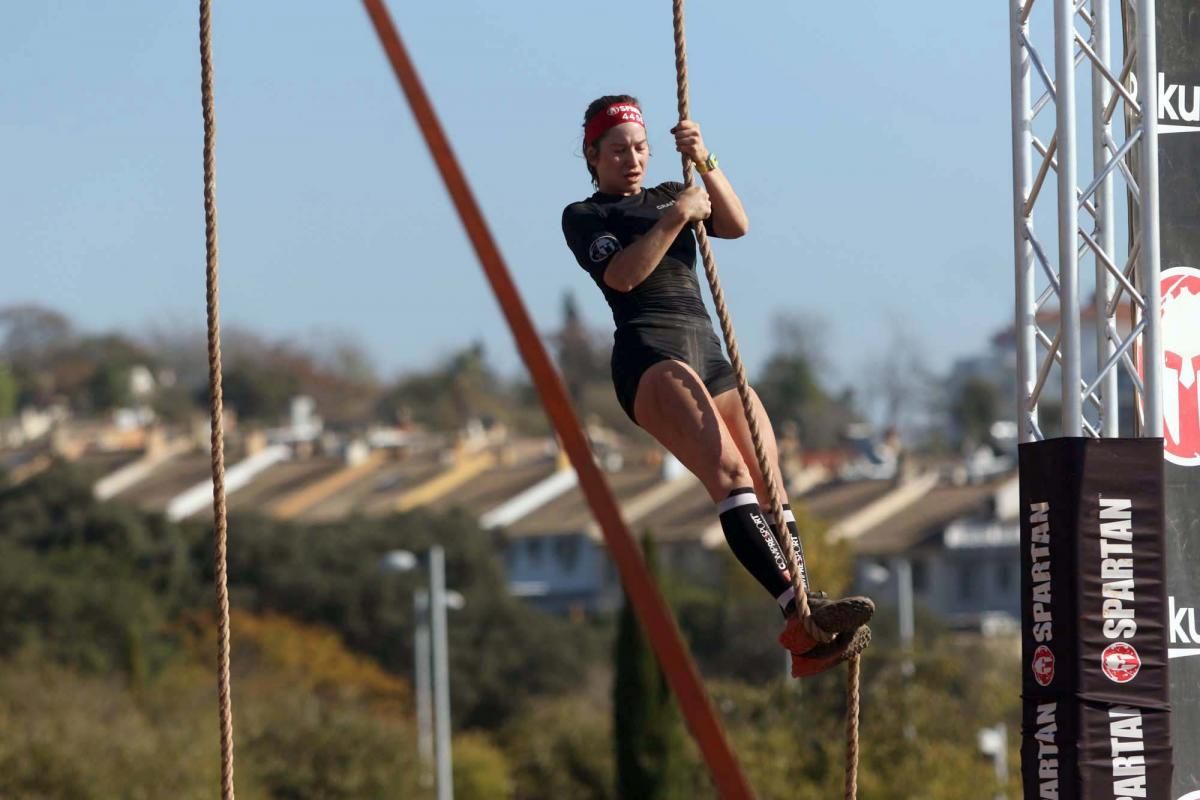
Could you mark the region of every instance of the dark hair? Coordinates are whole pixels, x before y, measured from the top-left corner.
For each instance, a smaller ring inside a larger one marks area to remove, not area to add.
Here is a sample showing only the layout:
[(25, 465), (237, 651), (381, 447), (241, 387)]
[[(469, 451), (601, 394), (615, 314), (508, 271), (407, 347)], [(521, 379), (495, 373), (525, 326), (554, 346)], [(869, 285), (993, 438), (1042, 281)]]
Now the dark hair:
[[(608, 95), (600, 97), (590, 103), (585, 113), (583, 125), (585, 129), (588, 121), (597, 113), (602, 111), (610, 105), (621, 103), (626, 103), (641, 107), (636, 97), (626, 94), (620, 95)], [(598, 145), (604, 137), (603, 135), (593, 142), (583, 141), (582, 150), (586, 165), (594, 187), (598, 188), (598, 176), (594, 167), (587, 159), (589, 149)]]

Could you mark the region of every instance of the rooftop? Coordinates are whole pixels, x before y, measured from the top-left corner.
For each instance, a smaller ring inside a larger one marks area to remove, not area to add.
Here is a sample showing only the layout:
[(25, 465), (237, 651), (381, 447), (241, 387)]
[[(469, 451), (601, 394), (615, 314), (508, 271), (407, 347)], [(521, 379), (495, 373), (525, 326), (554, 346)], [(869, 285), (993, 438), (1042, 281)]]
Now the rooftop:
[[(506, 528), (505, 532), (509, 539), (590, 531), (594, 518), (581, 489), (575, 486)], [(643, 463), (636, 463), (631, 460), (620, 470), (607, 473), (606, 477), (619, 504), (624, 505), (662, 481), (660, 466)]]
[(884, 555), (904, 552), (922, 544), (932, 536), (940, 535), (948, 524), (956, 519), (983, 511), (991, 502), (995, 492), (1009, 477), (985, 483), (961, 486), (945, 485), (935, 487), (920, 499), (892, 516), (884, 522), (864, 532), (855, 542), (855, 551), (861, 555)]

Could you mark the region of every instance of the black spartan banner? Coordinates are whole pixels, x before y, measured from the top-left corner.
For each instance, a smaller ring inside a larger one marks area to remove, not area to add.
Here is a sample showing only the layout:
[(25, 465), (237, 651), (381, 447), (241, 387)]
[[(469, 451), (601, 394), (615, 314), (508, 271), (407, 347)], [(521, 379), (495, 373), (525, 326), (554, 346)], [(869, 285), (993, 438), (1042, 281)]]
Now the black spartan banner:
[(1162, 442), (1158, 439), (1102, 439), (1068, 438), (1020, 445), (1020, 468), (1022, 577), (1022, 661), (1023, 685), (1022, 770), (1024, 797), (1051, 800), (1170, 799), (1172, 768), (1171, 730), (1168, 698)]
[(1200, 0), (1158, 0), (1157, 23), (1160, 200), (1162, 325), (1166, 363), (1163, 382), (1166, 483), (1168, 613), (1175, 756), (1174, 800), (1200, 800), (1200, 629), (1196, 616), (1200, 601), (1200, 408), (1197, 377), (1200, 372)]

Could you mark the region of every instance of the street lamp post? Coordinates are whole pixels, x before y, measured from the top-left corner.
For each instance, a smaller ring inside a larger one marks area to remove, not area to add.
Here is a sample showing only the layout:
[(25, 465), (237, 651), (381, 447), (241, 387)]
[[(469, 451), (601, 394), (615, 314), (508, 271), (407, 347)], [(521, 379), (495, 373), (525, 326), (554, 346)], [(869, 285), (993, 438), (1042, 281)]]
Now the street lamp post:
[(901, 556), (895, 560), (892, 568), (879, 564), (868, 564), (862, 574), (865, 580), (872, 585), (881, 586), (887, 583), (894, 575), (896, 583), (897, 609), (900, 642), (905, 658), (902, 668), (905, 676), (912, 676), (914, 669), (911, 657), (915, 630), (914, 593), (911, 561), (908, 556)]
[(898, 599), (899, 635), (904, 654), (902, 672), (907, 677), (912, 677), (915, 672), (913, 660), (913, 643), (915, 632), (913, 586), (911, 561), (906, 555), (896, 562), (896, 575)]
[(1007, 751), (1007, 734), (1006, 725), (1001, 722), (994, 727), (981, 729), (978, 733), (978, 741), (980, 750), (984, 755), (992, 757), (997, 783), (1000, 788), (996, 795), (995, 800), (1006, 800), (1007, 796), (1005, 789), (1008, 780)]
[[(418, 745), (423, 770), (432, 749), (435, 758), (437, 800), (453, 800), (453, 789), (447, 628), (446, 608), (463, 608), (464, 600), (461, 594), (446, 590), (444, 549), (436, 545), (428, 550), (429, 578), (429, 591), (419, 590), (414, 593), (415, 628), (414, 641), (417, 701)], [(407, 551), (395, 550), (386, 554), (382, 560), (383, 567), (389, 571), (402, 572), (413, 570), (419, 562), (416, 555)], [(430, 664), (432, 663), (432, 694), (429, 689)], [(434, 731), (430, 737), (430, 719), (432, 715)]]
[(414, 676), (416, 687), (416, 713), (418, 736), (418, 750), (420, 765), (420, 784), (426, 787), (433, 786), (433, 775), (430, 769), (434, 759), (433, 708), (431, 678), (431, 638), (429, 624), (429, 592), (423, 588), (414, 591), (414, 617), (415, 623), (414, 646), (415, 663)]
[(453, 794), (451, 759), (451, 737), (446, 608), (446, 599), (443, 548), (435, 545), (429, 550), (431, 616), (433, 640), (432, 649), (434, 676), (437, 800), (452, 800)]
[[(898, 624), (902, 659), (900, 668), (907, 687), (915, 672), (915, 666), (913, 658), (913, 645), (915, 629), (912, 566), (910, 558), (906, 555), (902, 555), (893, 562), (892, 568), (879, 564), (868, 564), (862, 575), (867, 582), (881, 587), (894, 577), (896, 583)], [(911, 718), (903, 726), (902, 731), (904, 738), (911, 741), (916, 739), (917, 731)]]

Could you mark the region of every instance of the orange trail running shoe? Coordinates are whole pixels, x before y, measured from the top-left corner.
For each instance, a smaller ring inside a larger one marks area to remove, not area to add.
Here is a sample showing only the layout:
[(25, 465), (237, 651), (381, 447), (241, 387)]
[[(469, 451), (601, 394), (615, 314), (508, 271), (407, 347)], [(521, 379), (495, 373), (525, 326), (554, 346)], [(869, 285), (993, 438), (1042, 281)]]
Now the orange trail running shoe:
[(831, 643), (819, 644), (802, 654), (792, 653), (791, 674), (793, 678), (803, 678), (828, 670), (853, 657), (861, 654), (871, 642), (871, 632), (870, 627), (864, 626), (851, 633), (839, 633)]

